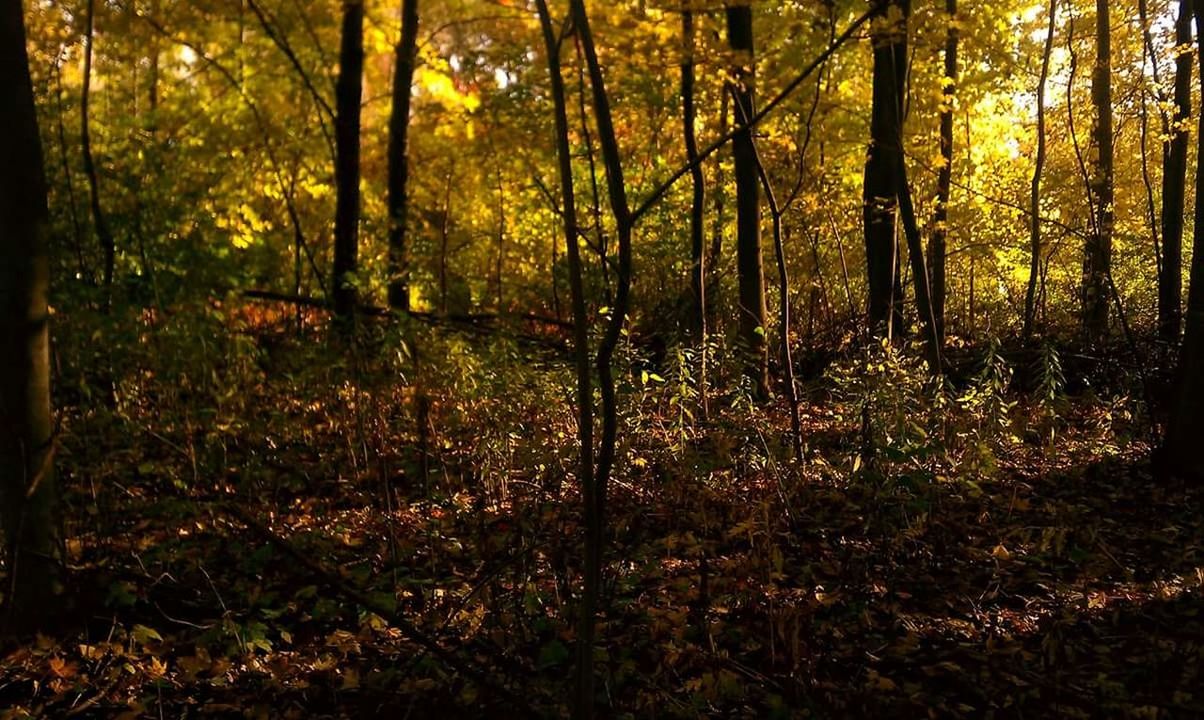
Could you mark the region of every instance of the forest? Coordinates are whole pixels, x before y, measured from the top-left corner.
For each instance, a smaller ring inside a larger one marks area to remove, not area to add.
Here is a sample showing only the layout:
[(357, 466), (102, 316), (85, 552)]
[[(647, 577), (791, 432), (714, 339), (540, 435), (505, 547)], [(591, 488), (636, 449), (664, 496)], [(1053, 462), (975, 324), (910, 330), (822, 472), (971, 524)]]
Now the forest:
[(71, 0), (0, 1), (0, 720), (32, 718), (948, 718), (1203, 718), (1204, 690), (1204, 201), (1204, 0)]

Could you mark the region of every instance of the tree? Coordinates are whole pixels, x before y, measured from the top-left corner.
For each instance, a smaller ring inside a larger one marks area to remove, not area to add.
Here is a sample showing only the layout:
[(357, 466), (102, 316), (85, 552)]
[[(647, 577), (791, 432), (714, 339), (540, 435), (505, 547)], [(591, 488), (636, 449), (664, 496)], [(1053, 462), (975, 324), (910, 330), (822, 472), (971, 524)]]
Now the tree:
[(0, 4), (0, 92), (6, 100), (0, 107), (0, 347), (0, 450), (0, 527), (4, 534), (8, 574), (3, 631), (28, 632), (50, 623), (61, 606), (62, 554), (57, 491), (53, 459), (54, 437), (50, 401), (49, 332), (48, 292), (49, 283), (47, 190), (26, 43), (21, 0), (6, 0)]
[(1098, 338), (1106, 333), (1109, 314), (1109, 279), (1111, 272), (1112, 238), (1114, 223), (1114, 166), (1113, 117), (1111, 79), (1111, 39), (1109, 5), (1108, 0), (1096, 0), (1096, 58), (1091, 80), (1091, 96), (1095, 115), (1093, 133), (1088, 194), (1092, 217), (1091, 227), (1085, 244), (1082, 298), (1082, 323), (1087, 338)]
[(103, 257), (103, 272), (104, 306), (107, 311), (111, 300), (111, 293), (115, 270), (115, 240), (100, 201), (99, 184), (91, 142), (90, 105), (94, 50), (95, 0), (87, 0), (85, 12), (84, 59), (80, 107), (80, 137), (84, 170), (88, 183), (91, 215)]
[(939, 124), (941, 163), (938, 174), (936, 204), (933, 220), (933, 228), (928, 247), (928, 265), (930, 269), (934, 318), (939, 336), (943, 342), (945, 330), (945, 306), (946, 286), (945, 277), (946, 255), (946, 240), (948, 232), (948, 212), (952, 175), (953, 137), (953, 116), (958, 68), (957, 0), (945, 0), (948, 25), (944, 53), (944, 72)]
[(747, 121), (754, 116), (755, 82), (755, 63), (752, 8), (748, 1), (726, 7), (728, 42), (734, 56), (733, 74), (735, 115), (740, 130), (732, 140), (737, 212), (737, 262), (739, 289), (739, 334), (746, 354), (745, 373), (757, 398), (764, 399), (769, 397), (768, 370), (768, 351), (766, 339), (767, 314), (761, 241), (759, 184), (752, 133)]
[[(1171, 474), (1196, 481), (1204, 481), (1204, 454), (1199, 446), (1204, 436), (1204, 414), (1200, 410), (1204, 405), (1204, 203), (1197, 201), (1194, 214), (1193, 245), (1184, 336), (1177, 373), (1178, 390), (1173, 399), (1163, 451), (1164, 468)], [(1196, 196), (1201, 199), (1204, 195), (1204, 113), (1200, 113), (1197, 141)], [(1193, 8), (1198, 28), (1204, 24), (1204, 0), (1193, 0)], [(1198, 45), (1201, 68), (1204, 69), (1204, 45)], [(1204, 90), (1204, 72), (1200, 72), (1200, 86)]]
[(344, 4), (338, 79), (336, 89), (336, 205), (333, 276), (332, 281), (335, 313), (343, 322), (352, 319), (357, 302), (358, 230), (360, 211), (360, 127), (364, 58), (363, 35), (364, 8), (362, 0), (346, 0)]
[(900, 282), (896, 234), (896, 217), (898, 205), (896, 173), (896, 150), (902, 136), (902, 93), (907, 71), (907, 21), (911, 0), (874, 0), (871, 38), (873, 45), (873, 74), (871, 108), (871, 134), (864, 174), (863, 206), (868, 288), (868, 320), (871, 331), (895, 338), (902, 329), (902, 290)]
[(1029, 212), (1030, 234), (1030, 266), (1025, 301), (1022, 335), (1026, 341), (1031, 338), (1035, 321), (1037, 285), (1040, 273), (1042, 249), (1040, 206), (1042, 177), (1047, 156), (1046, 119), (1046, 102), (1045, 87), (1048, 78), (1056, 18), (1056, 0), (1050, 0), (1048, 7), (1048, 28), (1042, 56), (1041, 67), (1036, 96), (1037, 106), (1037, 148), (1031, 188)]
[(707, 318), (706, 295), (707, 276), (706, 251), (704, 240), (704, 219), (706, 194), (704, 173), (698, 158), (695, 97), (695, 54), (696, 34), (694, 15), (689, 6), (689, 0), (684, 0), (682, 12), (682, 31), (683, 53), (681, 64), (681, 85), (683, 134), (687, 160), (691, 165), (692, 194), (690, 218), (691, 258), (691, 288), (693, 296), (692, 331), (695, 335), (699, 353), (699, 387), (700, 407), (705, 418), (708, 411), (707, 390)]
[(1161, 222), (1163, 239), (1158, 288), (1159, 329), (1163, 340), (1172, 345), (1178, 341), (1181, 328), (1182, 258), (1182, 239), (1184, 222), (1185, 190), (1191, 106), (1192, 44), (1192, 11), (1189, 0), (1180, 0), (1176, 28), (1176, 56), (1174, 86), (1174, 114), (1171, 122), (1170, 137), (1164, 141)]
[(408, 132), (419, 23), (419, 0), (403, 0), (401, 37), (395, 52), (396, 57), (392, 93), (389, 129), (388, 170), (389, 251), (388, 258), (388, 299), (390, 307), (409, 310), (407, 231), (409, 197), (408, 181), (409, 170)]

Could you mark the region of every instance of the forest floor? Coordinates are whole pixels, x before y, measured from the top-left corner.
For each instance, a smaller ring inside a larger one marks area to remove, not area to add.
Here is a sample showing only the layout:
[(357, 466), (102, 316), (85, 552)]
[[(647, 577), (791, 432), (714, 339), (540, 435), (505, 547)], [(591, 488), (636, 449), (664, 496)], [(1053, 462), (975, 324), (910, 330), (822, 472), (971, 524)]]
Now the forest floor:
[[(403, 389), (342, 397), (335, 410), (315, 399), (327, 391), (283, 373), (256, 389), (243, 424), (214, 429), (204, 413), (167, 413), (149, 396), (123, 411), (65, 412), (59, 463), (68, 495), (68, 544), (76, 608), (64, 631), (6, 651), (0, 662), (0, 718), (44, 717), (191, 718), (477, 717), (504, 710), (564, 717), (571, 680), (573, 600), (579, 570), (571, 411), (519, 386), (456, 412), (432, 400), (431, 463), (425, 488), (413, 458), (413, 438), (391, 424), (414, 399)], [(1055, 443), (1011, 442), (976, 479), (938, 473), (922, 481), (850, 467), (859, 430), (830, 402), (804, 404), (805, 463), (788, 462), (764, 433), (789, 427), (779, 406), (764, 416), (759, 433), (740, 434), (732, 417), (699, 424), (683, 445), (652, 415), (638, 419), (646, 431), (630, 440), (610, 494), (611, 541), (598, 658), (600, 690), (617, 717), (1204, 717), (1204, 517), (1199, 489), (1162, 486), (1151, 477), (1146, 444), (1108, 436), (1098, 403), (1072, 402)], [(455, 664), (477, 668), (518, 700), (469, 679)], [(481, 455), (481, 426), (502, 426), (492, 453)], [(413, 633), (438, 639), (444, 654), (423, 649)]]

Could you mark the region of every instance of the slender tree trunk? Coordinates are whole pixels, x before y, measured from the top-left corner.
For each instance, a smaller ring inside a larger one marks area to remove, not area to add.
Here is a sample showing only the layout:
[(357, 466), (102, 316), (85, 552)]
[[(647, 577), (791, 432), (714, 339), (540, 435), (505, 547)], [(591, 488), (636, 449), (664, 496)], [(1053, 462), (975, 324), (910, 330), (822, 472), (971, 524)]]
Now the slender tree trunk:
[[(714, 166), (713, 189), (713, 209), (711, 246), (708, 253), (705, 296), (706, 300), (706, 322), (709, 330), (712, 334), (723, 335), (723, 329), (716, 311), (721, 286), (720, 267), (726, 222), (725, 213), (725, 193), (726, 181), (722, 162), (716, 162)], [(730, 94), (724, 91), (720, 102), (719, 133), (721, 137), (728, 133), (728, 110)]]
[(908, 248), (915, 294), (916, 306), (925, 333), (926, 355), (929, 368), (934, 375), (942, 373), (941, 342), (938, 328), (935, 318), (931, 296), (929, 278), (923, 251), (923, 245), (914, 209), (905, 163), (901, 149), (902, 137), (898, 137), (900, 149), (895, 164), (896, 181), (900, 215)]
[(1037, 149), (1030, 198), (1030, 268), (1025, 301), (1023, 324), (1023, 337), (1027, 342), (1032, 336), (1035, 321), (1037, 284), (1040, 271), (1042, 251), (1040, 209), (1040, 186), (1047, 155), (1045, 107), (1045, 88), (1048, 76), (1055, 31), (1056, 13), (1056, 0), (1050, 0), (1048, 7), (1048, 29), (1043, 51), (1041, 68), (1037, 90)]
[[(576, 209), (568, 126), (567, 102), (560, 57), (561, 48), (552, 24), (546, 0), (536, 0), (547, 57), (555, 116), (555, 143), (558, 159), (562, 198), (562, 217), (569, 271), (569, 279), (573, 319), (574, 353), (577, 376), (578, 439), (580, 447), (578, 475), (588, 502), (593, 486), (594, 449), (593, 444), (593, 402), (585, 295), (579, 245), (577, 213)], [(583, 704), (592, 708), (592, 689)], [(594, 621), (592, 613), (588, 619), (591, 629)], [(592, 661), (588, 672), (592, 679)], [(596, 595), (593, 599), (596, 609)]]
[(56, 66), (56, 89), (55, 87), (57, 136), (59, 147), (59, 158), (66, 188), (68, 210), (73, 232), (73, 248), (76, 259), (78, 279), (94, 284), (95, 278), (91, 274), (84, 259), (83, 242), (83, 234), (77, 210), (77, 203), (73, 175), (68, 157), (68, 145), (64, 120), (65, 110), (63, 99), (62, 63)]
[(103, 306), (107, 313), (112, 299), (112, 288), (115, 270), (115, 242), (100, 201), (99, 184), (91, 143), (90, 110), (91, 81), (93, 66), (95, 0), (87, 0), (85, 12), (84, 60), (81, 95), (81, 144), (84, 170), (89, 186), (91, 215), (103, 257), (102, 284), (104, 295)]
[[(873, 84), (871, 106), (871, 138), (866, 160), (863, 193), (868, 289), (868, 319), (871, 332), (896, 338), (902, 329), (899, 269), (896, 240), (897, 193), (895, 148), (902, 133), (902, 88), (906, 78), (907, 56), (907, 20), (911, 0), (873, 0), (874, 17), (881, 18), (872, 31), (873, 53)], [(899, 8), (901, 21), (889, 26), (885, 21), (891, 7)]]
[(0, 454), (0, 525), (5, 541), (8, 586), (3, 588), (5, 604), (2, 630), (4, 634), (29, 633), (52, 623), (62, 608), (63, 558), (56, 481), (53, 464), (54, 437), (50, 399), (48, 286), (49, 282), (47, 189), (28, 61), (21, 1), (0, 3), (0, 97), (6, 98), (0, 105), (0, 348)]
[(928, 247), (928, 262), (931, 274), (931, 285), (934, 316), (939, 337), (943, 343), (945, 332), (944, 314), (946, 290), (945, 276), (946, 254), (946, 242), (948, 231), (948, 206), (950, 195), (953, 146), (953, 116), (958, 68), (957, 58), (959, 33), (957, 27), (957, 0), (945, 0), (948, 25), (944, 58), (944, 81), (939, 127), (942, 162), (938, 175), (936, 205), (933, 221), (933, 228)]
[(1109, 6), (1108, 0), (1096, 0), (1096, 30), (1097, 52), (1092, 78), (1092, 99), (1095, 111), (1095, 126), (1091, 137), (1095, 150), (1092, 159), (1089, 192), (1094, 210), (1092, 228), (1085, 246), (1083, 288), (1083, 326), (1087, 338), (1097, 339), (1106, 334), (1109, 314), (1108, 284), (1107, 279), (1110, 272), (1112, 249), (1114, 180), (1113, 175), (1113, 126), (1111, 80), (1111, 40)]
[(682, 16), (683, 30), (683, 56), (681, 66), (681, 91), (683, 111), (683, 132), (687, 159), (691, 164), (692, 193), (691, 214), (691, 285), (693, 296), (692, 329), (697, 343), (699, 355), (699, 398), (701, 413), (704, 418), (708, 416), (707, 363), (706, 254), (704, 238), (705, 188), (705, 177), (698, 159), (698, 149), (696, 132), (695, 83), (695, 62), (694, 58), (696, 35), (693, 13), (687, 1), (683, 6)]
[(1171, 345), (1178, 341), (1181, 327), (1182, 259), (1182, 240), (1184, 225), (1185, 188), (1191, 107), (1192, 45), (1192, 13), (1190, 0), (1180, 0), (1176, 29), (1176, 41), (1177, 45), (1174, 86), (1174, 113), (1169, 141), (1164, 142), (1161, 221), (1163, 239), (1159, 278), (1159, 327), (1162, 338)]
[[(1178, 391), (1175, 395), (1168, 424), (1164, 453), (1165, 467), (1172, 474), (1199, 482), (1204, 480), (1204, 454), (1200, 450), (1201, 440), (1204, 436), (1204, 413), (1200, 412), (1204, 404), (1204, 203), (1197, 200), (1194, 216), (1193, 249), (1184, 338), (1179, 360), (1178, 377)], [(1197, 140), (1196, 197), (1204, 199), (1204, 113), (1200, 113)], [(1192, 0), (1197, 27), (1204, 26), (1204, 0)], [(1200, 66), (1204, 70), (1204, 44), (1199, 46)], [(1204, 91), (1204, 71), (1200, 73), (1200, 88)]]
[[(780, 348), (785, 383), (791, 416), (792, 430), (792, 449), (796, 460), (802, 461), (801, 427), (798, 398), (790, 342), (790, 327), (789, 276), (785, 260), (785, 253), (782, 235), (782, 209), (779, 205), (771, 182), (754, 140), (752, 146), (753, 159), (760, 183), (765, 192), (771, 214), (773, 239), (779, 275), (780, 312), (779, 318)], [(741, 125), (749, 125), (749, 117), (737, 115)], [(742, 104), (738, 100), (735, 104), (738, 114), (743, 109)]]
[(364, 55), (363, 42), (364, 0), (345, 0), (343, 17), (338, 81), (336, 88), (336, 207), (333, 276), (332, 282), (335, 314), (340, 321), (349, 322), (353, 320), (358, 294), (356, 275), (358, 267), (358, 230), (360, 211), (360, 125)]
[(615, 222), (618, 247), (617, 285), (610, 319), (599, 345), (595, 360), (602, 404), (602, 427), (593, 486), (586, 488), (585, 517), (586, 531), (585, 584), (579, 618), (577, 645), (577, 688), (575, 709), (577, 718), (588, 719), (595, 716), (594, 696), (593, 648), (604, 552), (605, 507), (610, 474), (615, 460), (618, 423), (616, 392), (612, 361), (626, 322), (630, 297), (633, 225), (617, 138), (603, 76), (583, 0), (571, 0), (570, 5), (574, 24), (587, 64), (592, 92), (594, 113), (607, 179), (608, 196)]
[(390, 307), (409, 311), (408, 262), (407, 232), (409, 159), (408, 137), (413, 78), (415, 70), (417, 37), (419, 28), (419, 0), (403, 0), (401, 12), (402, 20), (401, 37), (395, 52), (395, 71), (392, 90), (388, 156), (388, 195), (389, 231), (388, 262), (388, 299)]
[(767, 314), (760, 228), (761, 213), (758, 181), (752, 132), (747, 123), (754, 116), (755, 78), (755, 64), (752, 9), (750, 4), (727, 6), (726, 13), (729, 45), (735, 57), (733, 70), (735, 118), (743, 128), (732, 140), (737, 201), (737, 260), (739, 291), (739, 318), (740, 336), (745, 354), (745, 372), (758, 399), (766, 399), (769, 395), (768, 372), (768, 353), (766, 339)]

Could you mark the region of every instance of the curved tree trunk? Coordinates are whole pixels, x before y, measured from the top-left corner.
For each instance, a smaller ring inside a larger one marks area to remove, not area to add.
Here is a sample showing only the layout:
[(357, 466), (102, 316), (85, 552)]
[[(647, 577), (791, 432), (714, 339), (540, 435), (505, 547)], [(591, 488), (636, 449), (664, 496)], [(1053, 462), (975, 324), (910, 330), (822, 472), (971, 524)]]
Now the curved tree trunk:
[(632, 236), (633, 222), (615, 128), (602, 72), (583, 0), (571, 0), (570, 5), (574, 26), (586, 61), (592, 93), (594, 113), (607, 181), (608, 196), (614, 221), (618, 245), (618, 258), (615, 295), (610, 317), (595, 357), (601, 400), (601, 434), (593, 483), (584, 487), (586, 536), (585, 581), (578, 621), (576, 716), (587, 720), (595, 716), (594, 699), (593, 649), (604, 553), (605, 508), (610, 475), (615, 461), (618, 425), (616, 388), (613, 372), (613, 356), (621, 338), (629, 307), (632, 275)]
[(364, 0), (345, 0), (340, 55), (340, 69), (336, 89), (336, 208), (332, 289), (336, 316), (341, 321), (347, 322), (353, 318), (358, 295), (355, 276), (358, 266), (358, 230), (360, 211), (360, 127), (364, 54), (363, 43)]
[(759, 188), (752, 133), (747, 121), (754, 116), (755, 61), (753, 39), (753, 22), (751, 5), (747, 3), (726, 8), (728, 41), (734, 56), (734, 116), (742, 129), (732, 140), (737, 201), (737, 261), (739, 292), (739, 320), (740, 336), (745, 354), (745, 371), (757, 399), (769, 398), (768, 369), (768, 353), (766, 339), (767, 315), (760, 222), (761, 218)]
[(5, 541), (7, 570), (3, 632), (28, 633), (52, 623), (61, 608), (63, 558), (53, 463), (54, 439), (50, 399), (48, 287), (49, 283), (47, 190), (25, 40), (22, 3), (13, 1), (0, 4), (0, 94), (6, 101), (0, 104), (0, 346), (5, 349), (0, 355), (0, 525)]
[(409, 311), (408, 258), (407, 233), (409, 160), (408, 137), (413, 77), (415, 70), (417, 37), (419, 28), (418, 0), (403, 0), (401, 37), (396, 49), (395, 71), (392, 90), (388, 156), (388, 205), (389, 225), (388, 266), (388, 299), (390, 307)]

